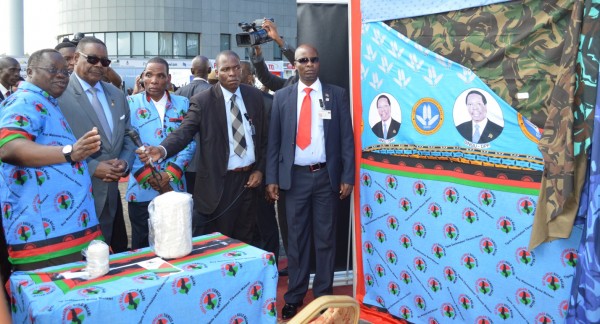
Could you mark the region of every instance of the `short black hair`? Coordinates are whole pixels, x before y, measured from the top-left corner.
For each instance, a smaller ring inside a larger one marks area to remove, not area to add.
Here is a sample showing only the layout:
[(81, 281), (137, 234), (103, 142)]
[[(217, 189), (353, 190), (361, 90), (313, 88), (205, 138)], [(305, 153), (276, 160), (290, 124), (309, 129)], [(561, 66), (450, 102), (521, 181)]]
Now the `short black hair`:
[(160, 57), (154, 57), (149, 60), (148, 60), (147, 64), (152, 63), (156, 63), (165, 65), (167, 73), (168, 75), (169, 73), (169, 66), (168, 62), (164, 59)]
[(57, 44), (54, 49), (57, 50), (59, 50), (63, 48), (76, 48), (76, 45), (70, 42), (62, 42), (58, 44)]
[(391, 106), (391, 102), (388, 96), (384, 95), (380, 95), (377, 100), (376, 103), (380, 100), (378, 99), (385, 98), (387, 100), (389, 105)]
[(236, 52), (229, 50), (223, 50), (225, 51), (221, 51), (216, 57), (216, 59), (215, 63), (217, 66), (218, 69), (219, 60), (221, 56), (232, 56), (237, 58), (239, 62), (240, 58), (239, 56)]
[(469, 95), (474, 94), (480, 95), (484, 104), (487, 104), (487, 100), (486, 98), (480, 91), (476, 90), (472, 90), (466, 95), (465, 100), (465, 104), (467, 104), (467, 99)]
[(39, 64), (42, 60), (43, 55), (47, 53), (56, 53), (60, 55), (60, 54), (57, 50), (48, 48), (49, 49), (43, 49), (36, 51), (30, 55), (29, 59), (28, 60), (27, 67), (29, 68), (33, 66), (38, 66)]
[(76, 48), (78, 51), (82, 51), (85, 46), (86, 45), (90, 43), (100, 44), (106, 48), (106, 44), (101, 40), (92, 36), (87, 36), (80, 39), (76, 47)]

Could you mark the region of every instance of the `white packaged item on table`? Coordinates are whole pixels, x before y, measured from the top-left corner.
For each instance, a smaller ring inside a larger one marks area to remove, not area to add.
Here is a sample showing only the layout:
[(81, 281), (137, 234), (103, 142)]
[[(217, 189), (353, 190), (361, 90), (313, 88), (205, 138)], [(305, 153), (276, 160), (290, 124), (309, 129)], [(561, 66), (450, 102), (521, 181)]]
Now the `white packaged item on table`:
[(167, 259), (175, 258), (179, 258), (189, 254), (192, 249), (192, 217), (193, 203), (191, 194), (172, 191), (160, 195), (154, 198), (148, 206), (149, 215), (149, 242), (150, 246), (159, 257)]
[(87, 272), (88, 276), (86, 279), (94, 279), (103, 276), (109, 272), (109, 249), (108, 245), (104, 242), (99, 240), (92, 240), (86, 250), (82, 250), (82, 254), (86, 257), (86, 264), (85, 272)]

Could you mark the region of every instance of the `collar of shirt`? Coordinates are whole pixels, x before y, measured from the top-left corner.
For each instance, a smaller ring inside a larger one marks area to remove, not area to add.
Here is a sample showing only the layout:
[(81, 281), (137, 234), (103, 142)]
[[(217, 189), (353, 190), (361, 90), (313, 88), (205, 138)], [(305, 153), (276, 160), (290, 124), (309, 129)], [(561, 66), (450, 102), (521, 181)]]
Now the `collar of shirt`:
[(206, 79), (199, 77), (194, 77), (193, 81), (197, 81), (196, 80), (208, 82)]
[(320, 92), (321, 92), (322, 85), (321, 84), (320, 79), (317, 79), (314, 83), (309, 86), (305, 85), (302, 81), (298, 81), (298, 93), (303, 93), (305, 88), (310, 87), (313, 91)]
[(159, 113), (161, 125), (164, 126), (164, 122), (166, 111), (166, 107), (170, 99), (168, 92), (169, 91), (165, 91), (162, 98), (160, 100), (156, 101), (146, 94), (146, 97), (149, 102), (151, 101), (154, 105), (158, 113)]
[(74, 73), (81, 85), (84, 92), (84, 93), (88, 91), (91, 88), (93, 88), (97, 89), (97, 93), (104, 93), (103, 88), (101, 85), (101, 81), (97, 82), (93, 87), (88, 83), (82, 79), (74, 72)]
[(18, 90), (22, 90), (34, 93), (38, 93), (44, 97), (51, 103), (55, 106), (57, 106), (57, 99), (53, 97), (48, 93), (34, 84), (26, 81), (22, 81), (18, 86)]
[(10, 90), (6, 89), (0, 82), (0, 91), (3, 96), (6, 97), (6, 93)]
[(475, 125), (479, 125), (479, 131), (481, 136), (482, 134), (482, 133), (487, 124), (488, 119), (486, 117), (483, 121), (479, 122), (477, 122), (473, 121), (473, 135), (475, 131)]
[(237, 99), (241, 99), (241, 94), (239, 86), (234, 93), (233, 93), (226, 89), (222, 86), (220, 85), (224, 98), (226, 105), (227, 108), (228, 107), (227, 104), (230, 100), (233, 95), (235, 92), (236, 98), (236, 102), (237, 100)]

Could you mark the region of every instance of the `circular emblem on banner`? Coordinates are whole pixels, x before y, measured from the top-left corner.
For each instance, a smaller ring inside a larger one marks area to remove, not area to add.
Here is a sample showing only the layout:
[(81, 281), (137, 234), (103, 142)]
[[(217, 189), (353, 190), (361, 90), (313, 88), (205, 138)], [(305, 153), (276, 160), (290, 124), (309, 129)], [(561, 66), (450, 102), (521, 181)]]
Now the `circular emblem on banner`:
[(525, 247), (521, 247), (516, 250), (515, 255), (517, 262), (521, 264), (532, 266), (535, 262), (535, 253), (530, 251)]
[(386, 258), (387, 262), (394, 265), (397, 264), (397, 258), (396, 253), (392, 250), (388, 250), (386, 253)]
[(399, 238), (400, 242), (401, 246), (402, 246), (407, 249), (411, 246), (412, 246), (411, 239), (406, 235), (401, 235), (400, 240)]
[(388, 283), (388, 292), (396, 297), (400, 292), (398, 284), (392, 281)]
[(442, 210), (441, 206), (437, 203), (430, 203), (428, 207), (428, 210), (429, 214), (435, 218), (437, 218), (442, 215)]
[(536, 315), (535, 320), (536, 323), (545, 324), (554, 324), (555, 322), (554, 318), (549, 314), (544, 312), (543, 312)]
[(426, 237), (426, 232), (427, 232), (425, 227), (422, 223), (418, 222), (414, 224), (412, 228), (413, 230), (413, 234), (419, 237), (424, 238)]
[(385, 268), (380, 264), (376, 264), (374, 269), (375, 269), (376, 274), (380, 277), (386, 276), (385, 275)]
[(442, 288), (441, 283), (437, 279), (432, 277), (428, 279), (428, 285), (431, 291), (435, 293), (436, 292), (440, 291)]
[(410, 200), (408, 198), (404, 197), (405, 198), (400, 198), (398, 207), (405, 212), (408, 212), (411, 208), (412, 210), (412, 205)]
[(200, 306), (201, 310), (205, 315), (209, 311), (214, 311), (221, 306), (221, 295), (219, 291), (213, 288), (210, 288), (204, 292), (201, 296), (200, 301)]
[(241, 263), (237, 262), (229, 262), (227, 263), (223, 263), (221, 266), (221, 270), (223, 278), (224, 277), (234, 277), (238, 274), (242, 267)]
[(391, 175), (388, 175), (386, 178), (386, 187), (390, 189), (397, 189), (398, 185), (398, 183), (396, 177)]
[(413, 260), (414, 269), (422, 272), (426, 272), (427, 266), (427, 265), (424, 259), (420, 257), (415, 257)]
[(432, 255), (437, 258), (440, 259), (446, 255), (446, 253), (444, 248), (442, 245), (435, 243), (437, 244), (433, 244), (431, 251)]
[(520, 214), (533, 215), (535, 211), (536, 205), (534, 201), (530, 198), (529, 197), (525, 197), (520, 199), (519, 199), (517, 203), (517, 209)]
[(567, 300), (563, 300), (559, 305), (558, 309), (560, 317), (562, 318), (566, 318), (568, 312), (569, 306), (569, 301)]
[(263, 305), (263, 314), (272, 317), (276, 318), (277, 316), (277, 311), (276, 302), (274, 298), (268, 298)]
[(32, 295), (35, 297), (39, 297), (43, 296), (48, 295), (55, 291), (55, 287), (52, 285), (40, 285), (40, 286), (36, 288), (32, 291)]
[(246, 255), (247, 253), (243, 251), (229, 251), (231, 252), (224, 253), (223, 256), (229, 258), (241, 257)]
[(13, 233), (14, 233), (14, 237), (20, 241), (27, 243), (29, 239), (30, 239), (33, 234), (34, 236), (36, 232), (32, 224), (27, 222), (24, 222), (17, 224)]
[(459, 231), (457, 227), (453, 224), (449, 223), (451, 224), (446, 224), (443, 229), (443, 233), (446, 238), (453, 240), (457, 240), (459, 236)]
[(62, 312), (62, 316), (63, 322), (70, 323), (85, 323), (85, 319), (91, 315), (90, 309), (87, 305), (83, 304), (72, 304), (74, 305), (69, 305), (64, 308)]
[(420, 295), (416, 295), (414, 298), (414, 302), (415, 306), (416, 307), (421, 310), (424, 311), (426, 310), (426, 302), (424, 298)]
[(456, 316), (456, 312), (452, 304), (448, 303), (443, 303), (441, 306), (441, 312), (442, 316), (452, 319), (454, 319)]
[(371, 274), (367, 273), (366, 273), (364, 277), (365, 279), (365, 284), (370, 287), (372, 287), (374, 283), (374, 279)]
[(453, 187), (448, 187), (444, 189), (444, 197), (443, 197), (446, 202), (454, 203), (455, 204), (459, 201), (460, 197), (458, 191)]
[(508, 305), (502, 303), (495, 306), (495, 314), (503, 320), (510, 320), (508, 319), (512, 318), (512, 312)]
[(412, 318), (412, 311), (408, 306), (404, 305), (402, 306), (401, 306), (399, 311), (400, 315), (400, 317), (406, 320)]
[(577, 265), (578, 255), (575, 249), (569, 248), (571, 249), (566, 249), (562, 252), (561, 257), (561, 261), (564, 267), (570, 267), (574, 268)]
[(486, 316), (478, 316), (475, 321), (475, 323), (480, 324), (492, 324), (492, 322), (490, 318)]
[(461, 263), (465, 268), (470, 270), (476, 267), (478, 267), (478, 262), (476, 258), (473, 254), (469, 253), (466, 253), (465, 255), (464, 253), (461, 259)]
[(182, 276), (172, 281), (172, 290), (174, 295), (177, 294), (189, 295), (190, 292), (195, 285), (195, 281), (193, 277), (191, 276)]
[(52, 221), (48, 219), (44, 218), (42, 218), (42, 223), (44, 231), (45, 236), (48, 237), (55, 229), (55, 227)]
[(263, 292), (263, 285), (261, 281), (255, 281), (247, 290), (247, 297), (249, 304), (259, 301), (262, 296)]
[(366, 204), (362, 206), (362, 215), (368, 218), (371, 218), (373, 214), (373, 212), (371, 206), (368, 204)]
[(413, 193), (416, 195), (420, 196), (424, 196), (427, 192), (427, 188), (424, 182), (420, 180), (417, 180), (413, 185)]
[(562, 278), (555, 273), (554, 272), (550, 272), (546, 274), (545, 274), (543, 278), (543, 283), (548, 289), (552, 291), (556, 291), (563, 287), (564, 287), (563, 281)]
[(503, 216), (497, 220), (496, 225), (497, 229), (506, 234), (511, 233), (514, 229), (514, 222), (509, 217)]
[(6, 202), (2, 204), (2, 217), (5, 219), (11, 219), (11, 218), (13, 214), (13, 208), (11, 203), (8, 203)]
[(525, 288), (520, 288), (516, 291), (515, 295), (515, 299), (517, 303), (521, 304), (530, 308), (532, 308), (535, 303), (535, 297), (531, 291), (529, 289)]
[(406, 284), (408, 284), (412, 282), (412, 281), (411, 277), (409, 273), (405, 271), (401, 271), (400, 273), (400, 277), (402, 281)]
[(152, 320), (152, 324), (169, 324), (174, 323), (172, 316), (168, 314), (164, 313), (158, 315)]
[(262, 254), (263, 265), (276, 266), (276, 263), (274, 254), (270, 252), (267, 252)]
[(472, 308), (473, 307), (473, 303), (471, 298), (468, 296), (464, 294), (460, 294), (458, 298), (459, 304), (463, 309), (468, 310)]
[(189, 263), (191, 264), (187, 264), (182, 268), (186, 271), (191, 271), (205, 269), (207, 268), (207, 265), (203, 263)]
[(234, 324), (247, 324), (248, 322), (247, 316), (245, 314), (239, 313), (234, 315), (230, 318), (229, 323)]
[(91, 286), (86, 288), (80, 289), (76, 292), (81, 296), (86, 297), (95, 297), (97, 296), (105, 293), (106, 289), (98, 286)]
[(371, 242), (370, 241), (366, 241), (363, 245), (364, 250), (367, 254), (372, 255), (374, 251), (374, 248)]
[(477, 212), (473, 209), (469, 207), (468, 207), (463, 210), (462, 215), (463, 220), (467, 221), (466, 222), (471, 224), (479, 220)]
[(478, 198), (480, 205), (489, 207), (493, 207), (495, 204), (496, 200), (495, 196), (492, 191), (485, 189), (480, 191)]
[(497, 264), (496, 268), (496, 272), (503, 276), (503, 277), (507, 278), (515, 274), (514, 273), (514, 269), (512, 265), (508, 262), (503, 260)]
[(431, 324), (439, 324), (438, 320), (432, 317), (430, 317), (429, 319), (428, 317), (428, 322), (426, 323)]
[(361, 176), (361, 183), (363, 186), (370, 187), (372, 183), (372, 180), (370, 174), (365, 172)]
[(423, 98), (414, 105), (412, 111), (412, 122), (414, 127), (420, 134), (427, 135), (435, 134), (443, 124), (444, 117), (444, 113), (440, 104), (434, 98)]
[(378, 242), (382, 243), (386, 241), (386, 234), (381, 230), (377, 230), (375, 233), (375, 235), (377, 239)]
[(133, 282), (134, 281), (141, 284), (146, 283), (151, 281), (155, 281), (159, 279), (157, 275), (155, 274), (143, 274), (133, 278)]
[(379, 204), (381, 204), (386, 201), (385, 195), (381, 191), (377, 190), (374, 194), (374, 200)]
[(536, 126), (522, 115), (523, 114), (518, 113), (517, 116), (518, 123), (521, 130), (526, 137), (530, 140), (536, 143), (538, 143), (538, 142), (541, 137), (541, 133), (538, 127)]
[(447, 265), (444, 269), (444, 278), (448, 281), (454, 283), (455, 283), (457, 279), (456, 272), (452, 267), (448, 266)]
[(488, 237), (485, 237), (480, 240), (479, 244), (480, 250), (481, 252), (490, 255), (495, 255), (496, 253), (496, 243), (492, 239)]
[(145, 295), (142, 290), (135, 289), (137, 290), (129, 290), (121, 294), (119, 301), (119, 306), (122, 311), (127, 310), (132, 311), (139, 310), (141, 303), (145, 301)]
[(387, 219), (387, 224), (388, 228), (394, 230), (398, 230), (398, 226), (399, 227), (397, 218), (394, 216), (389, 216)]
[(481, 278), (476, 281), (476, 287), (475, 287), (478, 293), (485, 295), (491, 296), (493, 292), (493, 287), (490, 281), (489, 280), (484, 278)]
[(385, 308), (385, 301), (382, 296), (377, 296), (376, 298), (376, 302), (383, 308)]

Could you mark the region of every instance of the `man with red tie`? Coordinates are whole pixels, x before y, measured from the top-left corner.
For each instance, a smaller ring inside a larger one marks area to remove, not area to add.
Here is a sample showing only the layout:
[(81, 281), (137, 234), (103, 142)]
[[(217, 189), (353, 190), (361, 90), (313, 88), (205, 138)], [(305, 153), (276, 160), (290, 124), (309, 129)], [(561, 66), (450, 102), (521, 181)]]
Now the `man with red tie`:
[(280, 190), (284, 191), (288, 226), (288, 263), (289, 279), (288, 290), (284, 296), (286, 303), (282, 311), (282, 319), (288, 319), (295, 315), (307, 292), (310, 274), (309, 263), (311, 239), (314, 239), (316, 255), (316, 270), (313, 285), (313, 293), (315, 298), (332, 293), (335, 251), (336, 225), (340, 202), (352, 192), (354, 181), (354, 145), (348, 94), (344, 89), (332, 85), (321, 83), (318, 77), (320, 64), (317, 49), (307, 44), (298, 47), (295, 53), (295, 65), (300, 79), (297, 84), (281, 89), (275, 93), (271, 114), (269, 129), (266, 176), (267, 191), (272, 199), (278, 199)]

